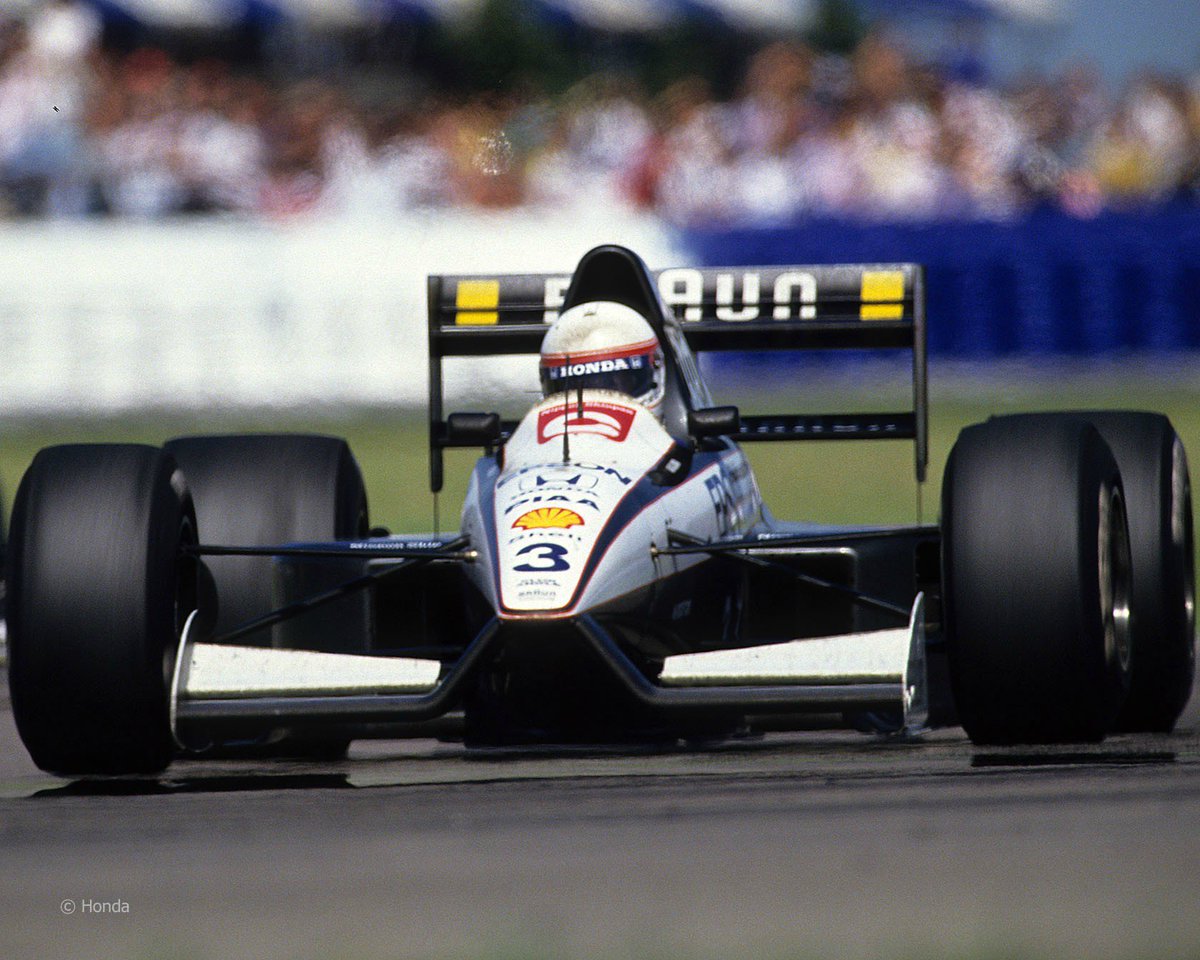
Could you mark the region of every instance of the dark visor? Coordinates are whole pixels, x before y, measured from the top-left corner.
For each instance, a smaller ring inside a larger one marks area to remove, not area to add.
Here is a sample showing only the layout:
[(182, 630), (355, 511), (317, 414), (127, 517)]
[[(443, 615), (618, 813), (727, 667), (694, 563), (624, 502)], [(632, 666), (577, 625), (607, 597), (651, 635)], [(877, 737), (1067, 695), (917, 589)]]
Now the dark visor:
[(614, 390), (636, 398), (642, 397), (655, 389), (655, 370), (650, 355), (643, 354), (618, 359), (583, 362), (570, 362), (541, 368), (541, 381), (544, 395), (586, 388)]

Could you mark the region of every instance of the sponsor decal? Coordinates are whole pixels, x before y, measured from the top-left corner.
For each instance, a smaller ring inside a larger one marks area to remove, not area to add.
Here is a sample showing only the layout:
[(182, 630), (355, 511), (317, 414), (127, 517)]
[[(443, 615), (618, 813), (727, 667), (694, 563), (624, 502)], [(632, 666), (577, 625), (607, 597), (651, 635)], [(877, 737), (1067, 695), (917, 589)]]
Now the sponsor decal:
[(350, 551), (370, 552), (375, 551), (384, 552), (398, 550), (435, 550), (444, 548), (445, 544), (439, 541), (407, 541), (388, 538), (384, 540), (356, 541), (346, 544)]
[(573, 466), (569, 469), (544, 468), (535, 473), (521, 476), (519, 483), (520, 490), (525, 493), (536, 492), (545, 488), (555, 489), (590, 490), (596, 486), (598, 479), (594, 474)]
[(482, 325), (496, 325), (499, 321), (500, 281), (495, 279), (459, 280), (456, 291), (456, 325), (477, 326)]
[(633, 482), (631, 477), (626, 476), (622, 474), (615, 469), (610, 467), (603, 467), (591, 469), (600, 469), (607, 476), (611, 476), (617, 479), (622, 485), (627, 486)]
[(385, 542), (389, 545), (401, 547), (405, 549), (440, 549), (445, 547), (446, 543), (440, 540), (393, 538)]
[(585, 401), (582, 406), (574, 403), (551, 407), (540, 411), (538, 418), (538, 443), (543, 444), (566, 433), (573, 435), (582, 434), (592, 434), (604, 437), (619, 443), (626, 439), (637, 413), (635, 409), (612, 403), (596, 401)]
[(552, 323), (559, 317), (559, 309), (564, 304), (567, 291), (570, 285), (571, 280), (570, 276), (547, 277), (544, 284), (544, 304), (546, 308), (543, 314), (544, 322), (548, 324)]
[(513, 528), (520, 528), (525, 530), (553, 528), (565, 529), (576, 526), (583, 525), (584, 521), (580, 515), (573, 510), (561, 507), (541, 507), (528, 512), (517, 518), (512, 524)]
[(723, 535), (729, 532), (734, 525), (734, 519), (737, 507), (733, 493), (726, 478), (721, 473), (716, 473), (705, 479), (705, 487), (709, 494), (712, 501), (718, 531)]
[(566, 363), (550, 368), (547, 372), (552, 381), (595, 374), (627, 371), (645, 368), (647, 358), (643, 356), (632, 356), (595, 360), (584, 362)]
[[(801, 270), (720, 272), (710, 276), (712, 287), (706, 291), (704, 270), (692, 268), (665, 269), (658, 275), (657, 284), (663, 300), (686, 322), (698, 321), (707, 316), (723, 322), (743, 322), (767, 317), (780, 321), (816, 319), (817, 279), (811, 272)], [(544, 282), (544, 321), (550, 323), (558, 318), (571, 278), (547, 277)], [(902, 299), (891, 295), (895, 282), (889, 273), (886, 280), (879, 281), (865, 278), (864, 300)], [(887, 296), (872, 297), (865, 294), (877, 292), (877, 285), (886, 285)], [(869, 311), (863, 313), (863, 319), (874, 318)]]
[(521, 491), (526, 492), (543, 484), (537, 482), (536, 477), (542, 477), (544, 484), (558, 484), (564, 482), (575, 486), (576, 480), (559, 480), (562, 475), (572, 476), (581, 475), (577, 485), (590, 489), (596, 484), (596, 474), (612, 477), (624, 486), (630, 485), (633, 481), (632, 477), (624, 475), (613, 467), (584, 463), (573, 463), (568, 466), (549, 464), (528, 466), (502, 476), (495, 485), (498, 490), (517, 479)]
[(578, 506), (586, 506), (596, 510), (600, 509), (599, 504), (588, 498), (569, 496), (562, 494), (553, 494), (545, 496), (530, 496), (514, 501), (505, 507), (504, 512), (506, 516), (518, 509), (533, 503), (548, 503), (552, 502), (569, 503)]
[(556, 590), (561, 588), (561, 582), (555, 578), (545, 577), (527, 577), (518, 581), (516, 585), (519, 588), (526, 588), (549, 587)]
[(542, 600), (552, 601), (558, 598), (564, 585), (557, 579), (552, 577), (529, 576), (521, 578), (515, 585), (516, 596), (521, 600), (526, 602)]
[(555, 600), (559, 595), (558, 590), (538, 589), (531, 589), (529, 590), (518, 590), (517, 595), (518, 599), (525, 601), (548, 600)]
[(567, 548), (557, 543), (539, 542), (524, 547), (516, 552), (518, 556), (528, 556), (529, 560), (513, 567), (514, 571), (536, 573), (559, 572), (570, 569), (570, 563), (564, 558), (568, 552)]
[(903, 317), (903, 301), (905, 289), (905, 279), (903, 271), (864, 271), (861, 278), (861, 297), (860, 318), (864, 320), (878, 320), (899, 319)]
[[(662, 270), (657, 277), (658, 290), (665, 303), (686, 323), (706, 319), (734, 323), (765, 319), (788, 322), (817, 319), (818, 289), (817, 275), (802, 269), (706, 271), (692, 267)], [(903, 270), (864, 270), (860, 275), (860, 320), (904, 319), (904, 298), (911, 293)], [(567, 276), (548, 276), (544, 278), (543, 301), (543, 319), (548, 324), (555, 321), (564, 305), (571, 278)], [(484, 310), (487, 304), (473, 309)]]
[(586, 539), (578, 534), (571, 533), (564, 529), (546, 528), (537, 528), (529, 530), (513, 530), (506, 539), (507, 545), (511, 548), (536, 538), (541, 539), (549, 537), (561, 542), (576, 543), (583, 543)]

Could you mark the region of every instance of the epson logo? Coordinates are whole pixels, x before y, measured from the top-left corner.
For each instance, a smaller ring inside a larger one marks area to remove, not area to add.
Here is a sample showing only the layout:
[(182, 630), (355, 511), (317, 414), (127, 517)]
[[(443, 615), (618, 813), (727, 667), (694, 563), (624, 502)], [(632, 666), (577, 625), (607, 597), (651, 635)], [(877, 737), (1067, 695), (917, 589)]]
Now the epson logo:
[(640, 358), (618, 358), (563, 365), (553, 369), (551, 375), (555, 379), (636, 369), (641, 367)]

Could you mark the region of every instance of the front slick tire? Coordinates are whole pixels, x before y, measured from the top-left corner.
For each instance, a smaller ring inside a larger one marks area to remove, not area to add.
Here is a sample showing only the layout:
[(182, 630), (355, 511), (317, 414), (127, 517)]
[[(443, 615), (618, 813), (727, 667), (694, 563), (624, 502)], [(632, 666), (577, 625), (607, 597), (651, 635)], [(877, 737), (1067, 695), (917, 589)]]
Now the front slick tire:
[(1129, 540), (1120, 475), (1112, 453), (1094, 426), (1077, 418), (1049, 415), (995, 420), (963, 430), (948, 460), (942, 498), (944, 611), (951, 679), (960, 720), (976, 744), (1096, 742), (1111, 729), (1129, 688), (1131, 649), (1128, 615), (1131, 583)]
[(9, 557), (9, 681), (17, 729), (37, 766), (65, 775), (149, 773), (165, 768), (174, 753), (168, 715), (169, 676), (182, 622), (195, 604), (195, 562), (180, 558), (180, 544), (195, 541), (195, 522), (190, 498), (172, 457), (157, 448), (135, 445), (73, 445), (47, 448), (39, 453), (24, 476), (14, 504)]

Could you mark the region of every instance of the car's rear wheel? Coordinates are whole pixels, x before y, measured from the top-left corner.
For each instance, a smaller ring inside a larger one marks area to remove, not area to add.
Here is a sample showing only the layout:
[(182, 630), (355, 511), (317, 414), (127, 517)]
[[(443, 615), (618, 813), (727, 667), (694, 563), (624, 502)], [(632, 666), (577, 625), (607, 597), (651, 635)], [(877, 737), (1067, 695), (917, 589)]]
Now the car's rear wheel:
[(1128, 516), (1133, 568), (1133, 586), (1130, 608), (1134, 641), (1130, 691), (1115, 728), (1124, 731), (1170, 732), (1191, 695), (1195, 669), (1195, 583), (1193, 526), (1189, 471), (1183, 445), (1167, 417), (1149, 412), (1102, 411), (1082, 414), (1099, 429), (1116, 458), (1121, 474)]
[[(263, 435), (182, 436), (164, 444), (185, 474), (206, 543), (236, 546), (258, 546), (309, 541), (327, 541), (365, 536), (367, 529), (367, 499), (361, 472), (346, 442), (339, 438), (311, 435)], [(215, 633), (225, 632), (274, 609), (276, 594), (271, 557), (208, 557), (205, 562), (215, 581), (219, 603)], [(270, 646), (269, 628), (237, 641), (246, 645)]]
[(1133, 650), (1129, 622), (1131, 555), (1120, 474), (1112, 454), (1097, 429), (1078, 417), (1047, 415), (995, 419), (963, 430), (947, 463), (942, 500), (944, 617), (952, 685), (960, 720), (973, 741), (982, 744), (1086, 742), (1100, 740), (1112, 727), (1128, 691)]
[[(258, 546), (353, 539), (368, 534), (367, 498), (361, 472), (346, 442), (338, 437), (296, 434), (185, 436), (169, 441), (164, 447), (175, 457), (187, 479), (206, 544)], [(271, 557), (209, 557), (204, 561), (214, 580), (218, 611), (214, 632), (218, 636), (276, 609), (284, 599)], [(237, 644), (255, 646), (292, 646), (298, 632), (315, 641), (303, 645), (336, 649), (343, 638), (366, 632), (365, 595), (355, 594), (313, 611), (286, 625), (261, 629), (236, 640)], [(276, 730), (261, 747), (247, 750), (275, 755), (327, 756), (344, 753), (347, 743), (343, 738), (331, 741), (309, 734), (280, 736)], [(290, 575), (304, 581), (289, 588), (314, 593), (350, 577), (351, 573), (333, 560), (291, 565)]]
[(46, 448), (37, 455), (22, 480), (15, 500), (8, 560), (9, 677), (14, 716), (21, 737), (38, 767), (66, 775), (143, 773), (161, 770), (170, 762), (173, 750), (168, 713), (169, 676), (181, 628), (196, 601), (196, 561), (181, 556), (181, 545), (195, 541), (195, 517), (185, 484), (172, 456), (157, 448), (135, 445), (72, 445)]

